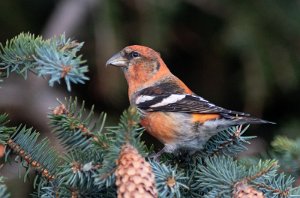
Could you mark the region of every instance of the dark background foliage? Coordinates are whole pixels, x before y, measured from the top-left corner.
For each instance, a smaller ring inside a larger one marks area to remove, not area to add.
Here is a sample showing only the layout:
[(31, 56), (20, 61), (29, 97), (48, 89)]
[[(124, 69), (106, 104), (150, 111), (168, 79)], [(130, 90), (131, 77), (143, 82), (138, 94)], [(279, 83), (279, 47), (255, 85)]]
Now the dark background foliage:
[[(48, 107), (56, 106), (56, 99), (71, 95), (77, 96), (82, 100), (86, 100), (89, 105), (95, 104), (98, 112), (104, 111), (108, 112), (108, 124), (115, 124), (121, 112), (129, 105), (127, 95), (127, 86), (122, 72), (115, 68), (105, 68), (105, 62), (114, 53), (128, 45), (135, 44), (145, 45), (159, 51), (172, 72), (183, 80), (193, 91), (214, 103), (227, 108), (240, 111), (245, 111), (254, 115), (277, 123), (277, 125), (252, 127), (247, 133), (259, 136), (257, 140), (253, 142), (251, 152), (261, 152), (268, 146), (268, 142), (277, 134), (282, 134), (292, 138), (300, 135), (299, 109), (300, 93), (299, 87), (300, 81), (300, 1), (267, 0), (263, 1), (207, 0), (123, 0), (119, 1), (115, 0), (12, 0), (8, 1), (0, 1), (0, 42), (3, 43), (21, 32), (30, 32), (47, 38), (65, 32), (67, 36), (85, 42), (83, 50), (84, 58), (88, 60), (90, 81), (85, 85), (80, 85), (73, 87), (73, 91), (69, 94), (64, 86), (57, 85), (53, 88), (48, 87), (47, 82), (32, 75), (26, 82), (19, 76), (12, 76), (1, 84), (0, 95), (0, 112), (8, 112), (13, 124), (22, 122), (33, 126), (46, 135), (49, 131), (47, 115)], [(16, 167), (4, 167), (1, 172), (7, 177), (12, 178), (11, 185), (18, 185), (15, 172)], [(11, 190), (15, 198), (19, 196), (15, 190)]]

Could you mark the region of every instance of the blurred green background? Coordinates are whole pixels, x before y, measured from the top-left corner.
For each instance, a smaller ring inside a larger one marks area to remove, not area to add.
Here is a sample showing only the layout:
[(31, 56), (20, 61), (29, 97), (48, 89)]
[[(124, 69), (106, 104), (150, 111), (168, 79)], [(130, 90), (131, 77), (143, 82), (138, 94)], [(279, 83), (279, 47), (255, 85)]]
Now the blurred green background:
[[(220, 106), (235, 110), (247, 112), (264, 119), (276, 122), (274, 126), (255, 126), (248, 129), (248, 134), (260, 136), (253, 144), (249, 152), (260, 152), (266, 149), (270, 140), (278, 134), (294, 137), (300, 136), (300, 88), (300, 1), (268, 0), (260, 1), (210, 0), (58, 0), (1, 0), (0, 5), (0, 42), (2, 43), (22, 32), (30, 32), (48, 38), (65, 32), (67, 36), (85, 42), (83, 53), (90, 69), (89, 76), (91, 80), (85, 85), (73, 86), (73, 91), (69, 94), (64, 86), (48, 87), (47, 82), (32, 75), (26, 82), (21, 77), (13, 75), (0, 86), (0, 111), (9, 113), (13, 124), (24, 123), (33, 126), (44, 134), (49, 134), (47, 114), (50, 107), (56, 106), (56, 98), (62, 99), (66, 96), (77, 96), (81, 100), (86, 100), (88, 106), (95, 104), (98, 112), (104, 111), (108, 113), (109, 124), (115, 124), (120, 114), (129, 104), (127, 96), (127, 85), (121, 71), (116, 68), (105, 68), (105, 62), (113, 54), (128, 45), (137, 44), (148, 46), (160, 52), (164, 60), (174, 74), (183, 80), (195, 93)], [(31, 185), (21, 187), (22, 180), (17, 180), (16, 165), (3, 167), (0, 173), (9, 178), (10, 190), (14, 197), (21, 197), (31, 191)], [(57, 142), (53, 138), (53, 145), (57, 146)]]

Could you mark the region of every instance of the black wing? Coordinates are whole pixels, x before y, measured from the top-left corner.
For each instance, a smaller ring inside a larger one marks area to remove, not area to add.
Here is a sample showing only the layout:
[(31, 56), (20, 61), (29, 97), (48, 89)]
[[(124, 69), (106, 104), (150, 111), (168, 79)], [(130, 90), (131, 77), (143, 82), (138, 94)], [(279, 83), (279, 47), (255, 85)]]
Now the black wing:
[(199, 96), (194, 95), (180, 94), (163, 94), (161, 95), (141, 95), (136, 98), (135, 103), (138, 108), (147, 111), (153, 111), (174, 112), (197, 113), (206, 114), (217, 113), (234, 115), (241, 116), (251, 116), (245, 113), (225, 109), (217, 106), (213, 104)]

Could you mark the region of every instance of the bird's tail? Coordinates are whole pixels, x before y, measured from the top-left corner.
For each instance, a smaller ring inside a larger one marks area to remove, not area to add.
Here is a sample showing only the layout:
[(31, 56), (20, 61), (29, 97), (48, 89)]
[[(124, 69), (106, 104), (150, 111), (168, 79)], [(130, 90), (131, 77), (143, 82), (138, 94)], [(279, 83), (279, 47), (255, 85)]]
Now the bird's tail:
[(247, 116), (249, 115), (245, 116), (239, 116), (227, 115), (223, 115), (223, 117), (229, 119), (233, 121), (233, 125), (250, 124), (275, 124), (277, 123), (261, 119), (255, 117)]

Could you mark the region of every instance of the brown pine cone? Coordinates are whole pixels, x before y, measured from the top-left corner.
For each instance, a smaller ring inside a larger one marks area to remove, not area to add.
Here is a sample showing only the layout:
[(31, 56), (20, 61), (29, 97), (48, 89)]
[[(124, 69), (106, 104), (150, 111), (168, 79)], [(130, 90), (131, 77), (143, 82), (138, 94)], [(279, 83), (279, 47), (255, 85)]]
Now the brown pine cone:
[(64, 104), (62, 104), (54, 108), (52, 113), (55, 115), (60, 115), (68, 113), (67, 112), (67, 110)]
[(264, 194), (260, 191), (259, 191), (251, 186), (243, 182), (237, 182), (234, 187), (233, 198), (265, 198)]
[(118, 198), (154, 198), (158, 197), (157, 192), (155, 185), (155, 177), (152, 171), (152, 169), (149, 163), (145, 161), (145, 160), (138, 152), (134, 147), (129, 144), (127, 144), (122, 147), (121, 152), (117, 161), (117, 168), (115, 172), (116, 178), (116, 184), (117, 188)]

